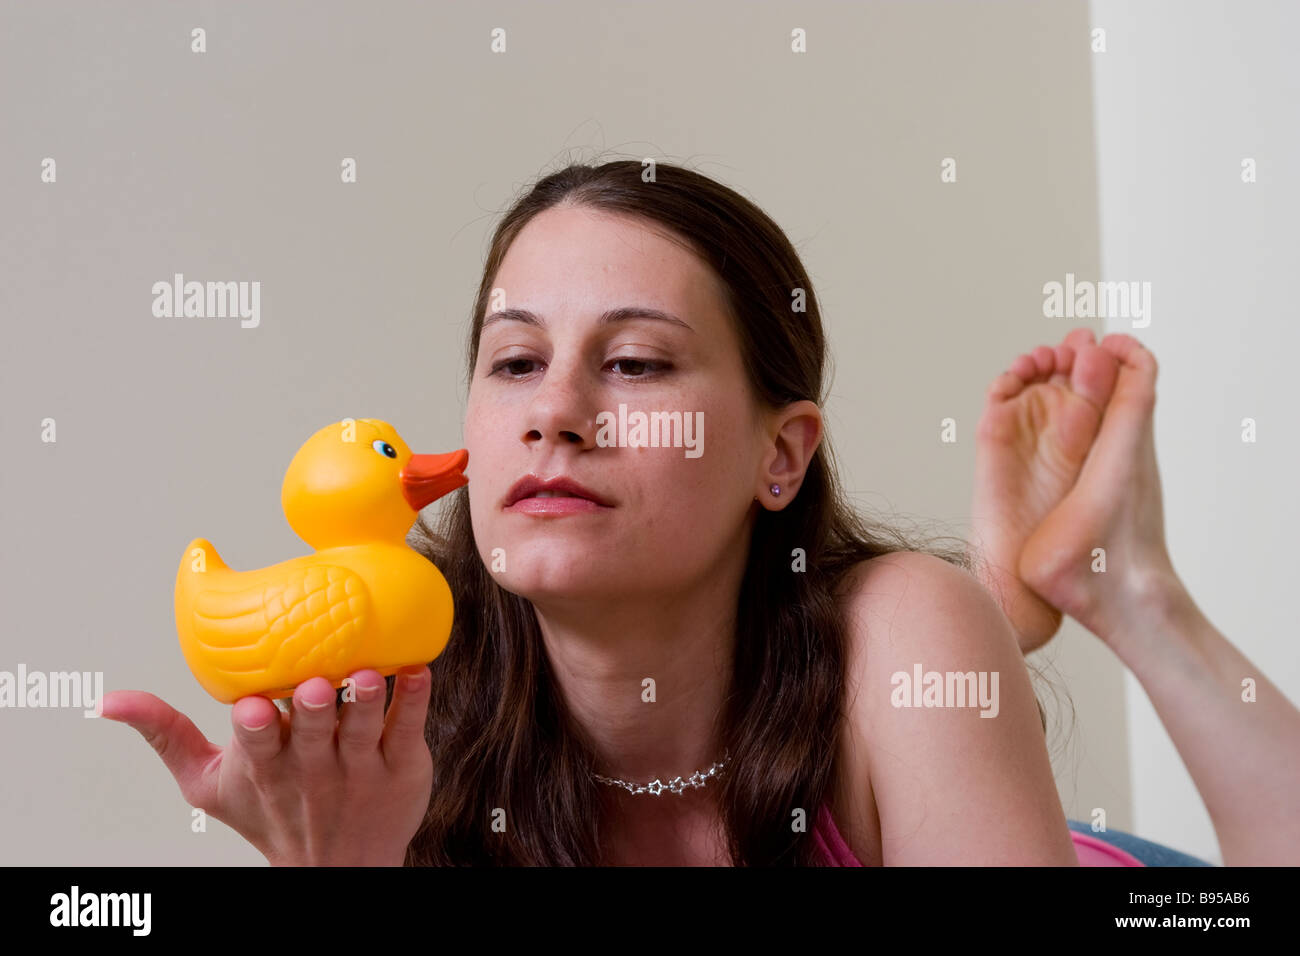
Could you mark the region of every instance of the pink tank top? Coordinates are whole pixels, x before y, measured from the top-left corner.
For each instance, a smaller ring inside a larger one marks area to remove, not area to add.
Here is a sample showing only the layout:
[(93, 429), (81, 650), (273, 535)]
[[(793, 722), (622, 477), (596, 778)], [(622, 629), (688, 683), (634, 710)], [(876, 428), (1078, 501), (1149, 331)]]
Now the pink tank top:
[[(1144, 866), (1144, 864), (1128, 853), (1097, 838), (1071, 830), (1070, 832), (1080, 866), (1093, 867)], [(827, 807), (824, 803), (812, 832), (813, 838), (824, 859), (827, 866), (862, 866), (840, 834)]]

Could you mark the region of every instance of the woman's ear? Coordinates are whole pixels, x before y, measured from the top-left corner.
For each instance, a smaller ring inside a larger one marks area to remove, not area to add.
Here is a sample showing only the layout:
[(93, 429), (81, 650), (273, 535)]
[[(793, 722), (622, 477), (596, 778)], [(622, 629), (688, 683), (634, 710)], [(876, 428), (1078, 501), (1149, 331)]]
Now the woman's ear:
[(823, 427), (821, 412), (816, 404), (806, 399), (789, 404), (772, 415), (769, 431), (772, 446), (765, 452), (756, 498), (764, 507), (773, 510), (781, 510), (796, 493), (822, 437)]

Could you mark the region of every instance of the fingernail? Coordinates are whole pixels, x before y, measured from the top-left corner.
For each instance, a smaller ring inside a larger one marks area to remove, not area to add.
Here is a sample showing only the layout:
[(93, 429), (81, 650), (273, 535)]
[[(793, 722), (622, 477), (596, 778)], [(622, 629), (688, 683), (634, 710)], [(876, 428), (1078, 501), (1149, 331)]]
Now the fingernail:
[(317, 711), (322, 710), (329, 706), (333, 701), (315, 702), (305, 699), (301, 701), (302, 706), (310, 710)]
[(254, 732), (262, 730), (269, 726), (272, 721), (268, 720), (268, 721), (260, 725), (255, 726), (241, 722), (241, 726), (247, 731)]
[(418, 689), (421, 685), (424, 679), (424, 674), (427, 672), (422, 670), (418, 672), (403, 672), (401, 676), (402, 685), (407, 689)]

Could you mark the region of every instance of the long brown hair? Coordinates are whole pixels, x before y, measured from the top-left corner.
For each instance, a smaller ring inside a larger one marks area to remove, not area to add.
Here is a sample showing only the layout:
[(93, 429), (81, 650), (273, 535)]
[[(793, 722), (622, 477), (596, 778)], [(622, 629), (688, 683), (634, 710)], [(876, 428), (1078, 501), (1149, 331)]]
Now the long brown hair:
[[(435, 781), (428, 813), (408, 850), (407, 865), (596, 865), (602, 861), (601, 784), (593, 780), (594, 752), (557, 691), (532, 603), (500, 587), (480, 559), (471, 524), (467, 487), (450, 496), (433, 529), (422, 515), (409, 540), (443, 572), (454, 594), (456, 618), (449, 644), (431, 666), (433, 680), (427, 736), (434, 760)], [(716, 787), (732, 860), (737, 865), (812, 865), (818, 861), (810, 834), (819, 807), (833, 794), (844, 679), (846, 629), (837, 589), (847, 571), (876, 555), (922, 549), (970, 570), (967, 549), (923, 546), (897, 529), (865, 523), (848, 504), (839, 485), (828, 439), (823, 439), (793, 500), (781, 511), (759, 510), (738, 602), (732, 684), (720, 717), (719, 734), (731, 757)], [(472, 316), (467, 355), (470, 376), (476, 365), (480, 328), (499, 267), (514, 238), (533, 216), (562, 202), (637, 217), (684, 241), (721, 279), (751, 386), (766, 405), (777, 409), (797, 400), (824, 401), (827, 350), (819, 309), (808, 274), (784, 232), (752, 202), (701, 173), (659, 162), (648, 182), (640, 162), (623, 160), (596, 165), (572, 164), (539, 180), (507, 212), (493, 235)], [(808, 833), (793, 830), (794, 809), (804, 808)], [(795, 549), (803, 549), (806, 571), (792, 570)]]

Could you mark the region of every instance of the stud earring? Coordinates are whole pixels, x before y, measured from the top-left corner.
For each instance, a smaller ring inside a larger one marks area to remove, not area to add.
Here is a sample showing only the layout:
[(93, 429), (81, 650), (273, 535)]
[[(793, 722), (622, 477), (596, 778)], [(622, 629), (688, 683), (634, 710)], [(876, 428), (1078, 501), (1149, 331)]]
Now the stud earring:
[(775, 497), (779, 497), (781, 493), (781, 489), (779, 484), (773, 483), (770, 487), (771, 494)]

